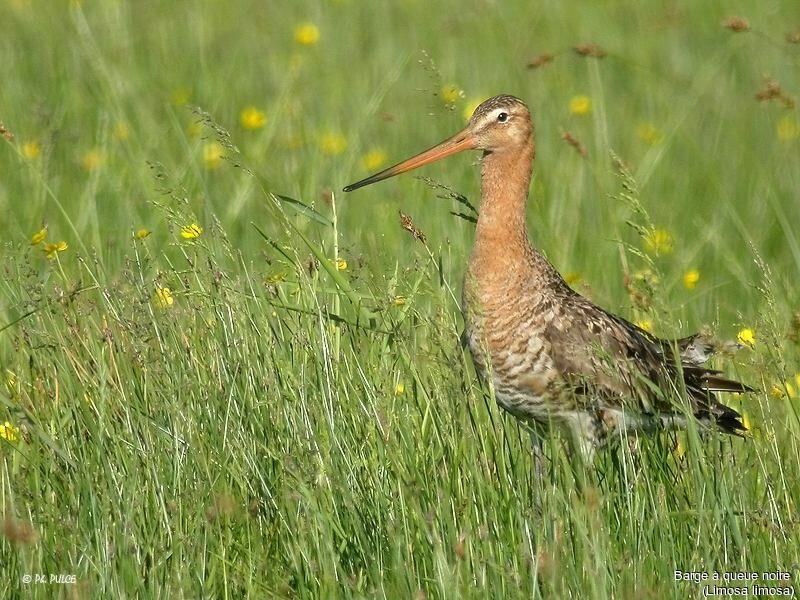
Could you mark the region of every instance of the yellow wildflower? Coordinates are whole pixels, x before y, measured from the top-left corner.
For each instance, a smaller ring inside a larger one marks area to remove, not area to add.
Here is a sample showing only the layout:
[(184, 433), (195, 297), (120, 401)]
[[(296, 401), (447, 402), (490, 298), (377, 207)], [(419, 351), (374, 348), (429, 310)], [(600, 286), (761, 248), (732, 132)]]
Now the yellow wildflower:
[(464, 92), (456, 84), (447, 84), (442, 86), (440, 93), (440, 98), (445, 105), (454, 105), (459, 100), (464, 97)]
[(570, 113), (581, 116), (591, 113), (591, 101), (589, 97), (585, 95), (578, 95), (572, 97), (569, 102), (569, 109)]
[(184, 226), (181, 229), (180, 234), (182, 238), (188, 240), (192, 240), (198, 238), (203, 232), (203, 227), (196, 223), (192, 223), (192, 224)]
[(15, 426), (8, 421), (6, 421), (2, 424), (0, 424), (0, 438), (7, 440), (9, 442), (14, 442), (18, 440), (20, 431), (19, 427)]
[(783, 142), (788, 142), (797, 139), (800, 135), (800, 125), (792, 116), (786, 116), (779, 120), (776, 126), (776, 134), (779, 140)]
[(192, 92), (191, 88), (184, 86), (174, 89), (172, 96), (172, 103), (177, 106), (182, 106), (187, 104), (191, 101)]
[(696, 269), (689, 269), (683, 276), (683, 284), (685, 288), (691, 290), (695, 288), (698, 281), (699, 281), (700, 277), (699, 271)]
[(343, 153), (347, 147), (347, 143), (344, 137), (338, 133), (328, 132), (321, 136), (319, 144), (320, 148), (325, 154), (332, 155), (338, 155)]
[(48, 258), (55, 258), (57, 254), (64, 251), (68, 249), (68, 245), (66, 241), (61, 241), (54, 243), (49, 243), (44, 245), (43, 249), (45, 253)]
[(373, 149), (366, 153), (362, 158), (362, 164), (366, 170), (371, 171), (377, 170), (385, 164), (387, 156), (385, 152), (381, 149)]
[(580, 273), (573, 271), (569, 271), (564, 274), (564, 279), (567, 284), (572, 285), (580, 281), (581, 277)]
[(787, 381), (782, 384), (777, 383), (773, 385), (770, 391), (771, 396), (776, 399), (782, 399), (788, 396), (790, 399), (794, 399), (796, 396), (796, 388), (791, 382)]
[(23, 157), (28, 160), (34, 160), (41, 155), (41, 147), (39, 143), (35, 141), (27, 141), (22, 144), (21, 148), (21, 152)]
[(395, 391), (395, 395), (401, 395), (405, 392), (405, 388), (404, 383), (400, 382), (396, 384)]
[(105, 155), (99, 148), (94, 148), (85, 152), (81, 157), (81, 165), (84, 170), (88, 172), (92, 172), (98, 169), (105, 160)]
[(738, 332), (737, 336), (737, 340), (742, 344), (751, 348), (755, 347), (756, 339), (754, 331), (750, 328), (743, 328)]
[(112, 131), (112, 134), (114, 138), (120, 141), (124, 141), (128, 139), (130, 135), (130, 132), (128, 124), (122, 121), (116, 123)]
[(153, 296), (152, 302), (155, 307), (161, 309), (166, 309), (173, 305), (174, 299), (169, 288), (165, 287), (157, 287)]
[(780, 383), (775, 383), (772, 387), (770, 391), (771, 396), (776, 399), (781, 399), (787, 397), (793, 399), (797, 397), (797, 390), (800, 389), (800, 373), (795, 375), (793, 382), (788, 380), (782, 384)]
[(467, 102), (462, 113), (465, 121), (469, 121), (472, 115), (478, 106), (482, 103), (482, 99), (478, 98), (473, 98)]
[(674, 446), (672, 451), (673, 455), (677, 460), (681, 460), (684, 456), (686, 451), (686, 447), (683, 439), (679, 438)]
[(752, 431), (752, 422), (748, 413), (744, 411), (742, 411), (742, 423), (747, 431)]
[(641, 329), (649, 333), (653, 333), (653, 323), (651, 319), (647, 319), (636, 320), (635, 325)]
[(320, 32), (318, 27), (312, 23), (308, 22), (304, 22), (296, 26), (294, 30), (294, 39), (297, 44), (304, 46), (312, 46), (318, 43), (320, 36)]
[(647, 122), (639, 123), (637, 130), (637, 134), (640, 140), (649, 145), (655, 145), (661, 142), (663, 138), (663, 135), (661, 131), (651, 123)]
[(276, 284), (281, 282), (285, 280), (287, 275), (286, 271), (278, 271), (266, 277), (266, 282), (269, 284)]
[(214, 140), (206, 143), (203, 147), (203, 161), (207, 169), (211, 170), (219, 168), (221, 166), (224, 156), (224, 149), (222, 145)]
[(673, 237), (669, 231), (662, 229), (655, 228), (648, 232), (644, 238), (646, 250), (655, 255), (663, 255), (671, 253), (673, 249)]
[(151, 233), (151, 231), (145, 228), (139, 228), (134, 234), (134, 238), (137, 240), (142, 240), (148, 237)]
[(240, 124), (244, 129), (255, 130), (263, 128), (266, 124), (267, 120), (265, 112), (253, 106), (250, 106), (243, 109), (240, 113)]
[(336, 266), (337, 270), (342, 271), (347, 269), (348, 265), (347, 261), (339, 257), (336, 261)]
[(31, 240), (31, 245), (37, 245), (43, 241), (46, 237), (48, 231), (46, 226), (32, 235)]

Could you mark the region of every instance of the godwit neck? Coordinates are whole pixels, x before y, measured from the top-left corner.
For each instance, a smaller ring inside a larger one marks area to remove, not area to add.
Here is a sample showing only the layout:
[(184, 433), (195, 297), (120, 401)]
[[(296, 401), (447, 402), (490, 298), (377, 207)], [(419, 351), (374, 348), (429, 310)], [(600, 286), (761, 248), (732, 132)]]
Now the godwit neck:
[(520, 261), (520, 257), (529, 255), (531, 248), (527, 232), (525, 215), (531, 177), (534, 146), (531, 132), (522, 143), (498, 150), (485, 152), (481, 163), (481, 202), (471, 263), (479, 262), (492, 259), (493, 267), (499, 268), (501, 263), (516, 264)]

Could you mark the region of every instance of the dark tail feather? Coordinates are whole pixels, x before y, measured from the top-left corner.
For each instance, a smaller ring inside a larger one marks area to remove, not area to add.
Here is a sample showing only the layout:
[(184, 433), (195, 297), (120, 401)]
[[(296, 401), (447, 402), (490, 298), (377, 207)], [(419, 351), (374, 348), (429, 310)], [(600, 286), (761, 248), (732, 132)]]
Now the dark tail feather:
[(744, 437), (744, 434), (748, 431), (747, 427), (743, 423), (741, 414), (735, 410), (727, 406), (718, 403), (715, 407), (715, 414), (713, 418), (716, 424), (723, 432), (740, 437)]
[(683, 365), (683, 373), (687, 384), (707, 392), (723, 392), (744, 393), (757, 391), (747, 385), (725, 377), (721, 371), (694, 366), (689, 366)]
[(724, 377), (721, 372), (694, 366), (685, 366), (683, 370), (687, 388), (695, 402), (696, 415), (699, 419), (713, 422), (722, 431), (728, 434), (743, 437), (748, 430), (744, 424), (740, 413), (734, 409), (719, 402), (713, 392), (723, 392), (744, 393), (756, 391), (754, 389), (742, 383)]
[(747, 385), (721, 376), (714, 373), (707, 373), (700, 377), (700, 387), (705, 390), (711, 392), (730, 392), (739, 393), (754, 392), (755, 390)]

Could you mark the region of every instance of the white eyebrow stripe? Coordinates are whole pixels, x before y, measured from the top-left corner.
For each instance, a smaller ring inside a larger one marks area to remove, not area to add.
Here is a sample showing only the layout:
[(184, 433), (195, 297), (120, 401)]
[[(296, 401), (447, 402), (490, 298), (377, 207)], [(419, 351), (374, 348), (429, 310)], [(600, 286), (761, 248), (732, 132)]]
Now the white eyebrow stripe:
[(485, 115), (481, 120), (481, 126), (484, 126), (488, 124), (497, 120), (497, 116), (501, 113), (506, 113), (510, 118), (511, 114), (509, 108), (499, 107), (494, 109), (490, 112)]

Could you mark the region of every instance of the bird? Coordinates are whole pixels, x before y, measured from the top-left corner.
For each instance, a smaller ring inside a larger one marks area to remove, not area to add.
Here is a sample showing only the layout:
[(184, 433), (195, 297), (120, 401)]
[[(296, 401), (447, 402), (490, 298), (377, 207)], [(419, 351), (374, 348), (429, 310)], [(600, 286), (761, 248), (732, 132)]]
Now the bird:
[(535, 432), (557, 426), (566, 432), (575, 452), (588, 462), (615, 436), (685, 429), (693, 418), (703, 429), (716, 428), (728, 434), (744, 437), (747, 429), (739, 412), (717, 400), (717, 392), (749, 393), (753, 389), (705, 365), (715, 351), (711, 339), (700, 333), (676, 340), (660, 339), (625, 319), (608, 312), (571, 288), (528, 236), (525, 215), (535, 153), (534, 128), (529, 107), (513, 95), (497, 95), (479, 104), (463, 130), (425, 151), (348, 186), (343, 191), (350, 192), (467, 150), (480, 150), (480, 206), (474, 241), (465, 273), (462, 302), (465, 344), (469, 349), (479, 377), (492, 383), (497, 404)]

